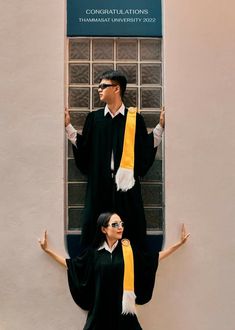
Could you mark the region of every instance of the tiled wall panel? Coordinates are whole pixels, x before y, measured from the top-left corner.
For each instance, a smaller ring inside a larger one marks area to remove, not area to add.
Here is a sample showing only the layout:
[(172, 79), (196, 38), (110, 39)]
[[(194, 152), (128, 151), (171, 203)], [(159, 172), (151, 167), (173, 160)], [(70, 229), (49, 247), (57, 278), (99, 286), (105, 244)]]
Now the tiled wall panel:
[[(68, 46), (68, 103), (71, 116), (71, 120), (75, 128), (81, 132), (86, 117), (89, 111), (94, 111), (99, 108), (104, 106), (104, 103), (100, 102), (97, 89), (99, 78), (101, 73), (111, 69), (116, 69), (122, 72), (127, 76), (128, 84), (124, 99), (124, 103), (127, 107), (132, 106), (136, 106), (140, 109), (145, 121), (147, 129), (150, 131), (155, 127), (159, 120), (160, 107), (162, 106), (162, 70), (161, 39), (115, 38), (70, 38)], [(161, 231), (163, 226), (164, 214), (163, 189), (162, 156), (162, 145), (159, 145), (155, 162), (145, 177), (141, 179), (142, 194), (144, 203), (148, 230), (153, 231)], [(79, 172), (74, 162), (71, 144), (72, 143), (68, 142), (67, 155), (67, 191), (68, 207), (66, 227), (67, 231), (78, 231), (81, 227), (81, 221), (84, 204), (85, 191), (86, 185), (86, 177)]]

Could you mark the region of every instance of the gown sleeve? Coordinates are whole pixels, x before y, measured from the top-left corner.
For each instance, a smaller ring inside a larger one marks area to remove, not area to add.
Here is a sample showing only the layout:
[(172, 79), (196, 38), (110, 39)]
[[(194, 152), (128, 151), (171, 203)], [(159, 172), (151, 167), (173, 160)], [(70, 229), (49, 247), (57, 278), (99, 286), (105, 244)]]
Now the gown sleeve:
[(135, 248), (133, 250), (134, 256), (135, 288), (136, 299), (136, 303), (140, 305), (147, 303), (151, 300), (154, 287), (155, 283), (156, 273), (158, 266), (159, 254), (158, 252), (154, 253), (147, 252), (143, 252)]
[(135, 153), (136, 162), (135, 165), (136, 171), (137, 176), (143, 177), (147, 172), (152, 165), (154, 161), (157, 149), (158, 148), (154, 148), (154, 139), (153, 134), (152, 132), (148, 134), (143, 117), (139, 114), (137, 114), (136, 129)]
[(72, 259), (66, 259), (67, 267), (68, 282), (69, 286), (70, 292), (76, 304), (80, 307), (85, 310), (90, 310), (93, 303), (93, 294), (94, 292), (93, 287), (94, 283), (93, 276), (94, 255), (93, 250), (89, 249), (80, 256)]
[(73, 152), (76, 165), (80, 171), (84, 174), (88, 174), (89, 170), (89, 165), (91, 149), (91, 143), (92, 139), (93, 127), (94, 114), (95, 113), (91, 112), (87, 115), (85, 122), (82, 132), (82, 134), (77, 133), (77, 137), (76, 146), (73, 145)]

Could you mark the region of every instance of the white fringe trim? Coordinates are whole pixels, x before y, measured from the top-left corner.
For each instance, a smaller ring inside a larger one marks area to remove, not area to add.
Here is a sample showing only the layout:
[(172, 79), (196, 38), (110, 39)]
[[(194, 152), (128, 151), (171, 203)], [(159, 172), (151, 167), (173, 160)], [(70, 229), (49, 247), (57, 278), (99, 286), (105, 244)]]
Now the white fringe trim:
[(117, 190), (126, 191), (132, 188), (134, 185), (135, 184), (134, 173), (133, 169), (128, 169), (119, 167), (119, 168), (116, 174), (115, 179), (117, 186)]
[(123, 292), (122, 307), (122, 314), (137, 314), (135, 302), (136, 296), (134, 292), (132, 291), (125, 291)]

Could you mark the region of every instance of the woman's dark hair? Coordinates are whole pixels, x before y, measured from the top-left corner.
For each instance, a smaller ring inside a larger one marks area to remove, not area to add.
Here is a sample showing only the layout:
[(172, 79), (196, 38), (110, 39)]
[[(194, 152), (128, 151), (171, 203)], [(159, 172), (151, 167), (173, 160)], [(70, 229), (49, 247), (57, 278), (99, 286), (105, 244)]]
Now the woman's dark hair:
[(120, 94), (122, 99), (126, 90), (127, 80), (125, 76), (125, 75), (118, 71), (114, 70), (110, 70), (105, 72), (100, 76), (100, 82), (103, 79), (110, 80), (116, 83), (116, 84), (120, 86), (120, 89), (121, 93)]
[(96, 231), (94, 239), (92, 246), (95, 248), (97, 248), (106, 240), (106, 236), (102, 231), (102, 227), (107, 227), (108, 224), (110, 219), (111, 219), (112, 215), (116, 214), (112, 212), (106, 212), (99, 215), (97, 222)]

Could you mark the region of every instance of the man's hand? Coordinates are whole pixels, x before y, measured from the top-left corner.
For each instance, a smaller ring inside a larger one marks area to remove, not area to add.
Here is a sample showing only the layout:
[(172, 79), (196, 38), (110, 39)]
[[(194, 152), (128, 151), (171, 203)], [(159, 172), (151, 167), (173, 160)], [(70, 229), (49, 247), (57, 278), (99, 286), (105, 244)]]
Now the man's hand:
[(65, 127), (67, 127), (71, 122), (71, 120), (69, 112), (67, 108), (65, 108), (65, 120), (64, 118), (65, 122)]
[(163, 106), (161, 109), (159, 123), (162, 128), (166, 127), (165, 126), (165, 109)]

